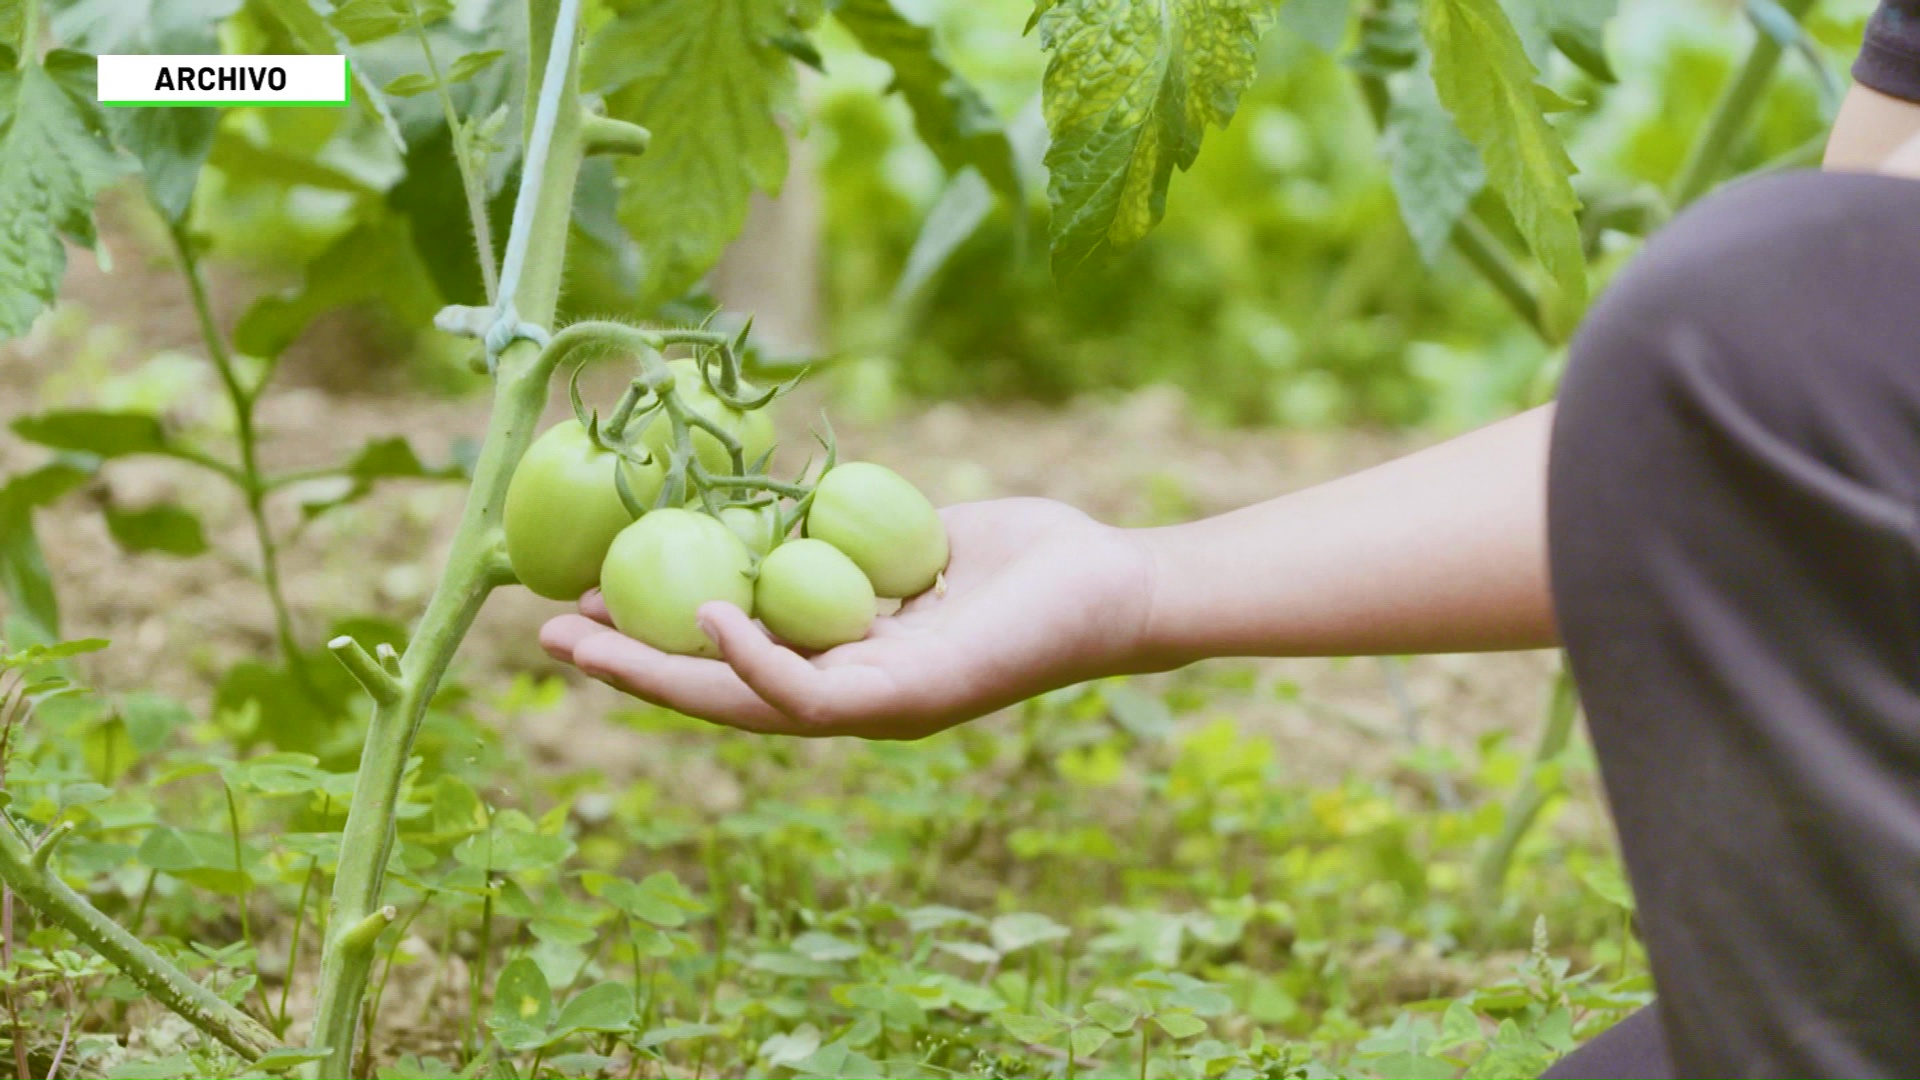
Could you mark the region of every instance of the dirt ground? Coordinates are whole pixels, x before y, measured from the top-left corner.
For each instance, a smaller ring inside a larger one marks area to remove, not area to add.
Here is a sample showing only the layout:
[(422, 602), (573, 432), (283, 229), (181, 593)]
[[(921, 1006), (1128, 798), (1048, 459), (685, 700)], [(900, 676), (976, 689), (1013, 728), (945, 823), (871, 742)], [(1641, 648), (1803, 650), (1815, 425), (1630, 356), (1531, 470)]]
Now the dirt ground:
[[(1395, 456), (1418, 442), (1404, 437), (1205, 430), (1192, 422), (1176, 393), (1156, 390), (1054, 410), (1002, 405), (912, 405), (882, 423), (834, 412), (844, 452), (897, 467), (941, 502), (1023, 493), (1064, 499), (1112, 523), (1136, 523), (1215, 513), (1278, 495)], [(203, 703), (224, 662), (272, 651), (272, 615), (253, 576), (258, 559), (238, 497), (207, 475), (175, 461), (120, 461), (103, 470), (112, 499), (128, 506), (175, 498), (202, 513), (214, 554), (192, 559), (124, 554), (114, 545), (95, 506), (102, 492), (77, 494), (38, 516), (39, 533), (57, 581), (67, 636), (110, 637), (113, 648), (88, 660), (103, 689), (155, 688)], [(1263, 661), (1245, 698), (1222, 706), (1282, 744), (1282, 759), (1304, 779), (1380, 762), (1404, 749), (1410, 711), (1419, 717), (1420, 738), (1460, 749), (1488, 730), (1534, 731), (1556, 660), (1549, 654), (1421, 657), (1407, 662), (1400, 690), (1389, 667), (1375, 661)], [(155, 382), (175, 386), (174, 420), (219, 429), (226, 405), (201, 357), (186, 291), (174, 273), (120, 244), (112, 274), (83, 252), (75, 252), (62, 308), (24, 341), (0, 349), (0, 424), (42, 407), (96, 404), (102, 396), (151, 394)], [(369, 439), (404, 432), (429, 461), (446, 461), (456, 438), (477, 436), (484, 428), (485, 398), (430, 393), (379, 362), (381, 335), (361, 320), (346, 315), (325, 320), (291, 350), (260, 408), (269, 467), (317, 466), (341, 460)], [(302, 641), (315, 644), (335, 617), (370, 612), (410, 620), (424, 603), (464, 494), (455, 484), (401, 483), (312, 523), (284, 543), (283, 572)], [(515, 673), (562, 674), (578, 686), (559, 713), (520, 728), (532, 751), (563, 765), (592, 763), (612, 778), (646, 769), (644, 738), (603, 719), (621, 700), (610, 689), (562, 672), (536, 646), (535, 629), (560, 607), (513, 588), (497, 595), (480, 618), (460, 661), (465, 675), (480, 685), (501, 685)], [(784, 405), (782, 445), (805, 445), (807, 422), (832, 400), (823, 390), (804, 388)], [(214, 282), (220, 318), (230, 321), (265, 284), (230, 272)], [(0, 474), (35, 465), (46, 455), (0, 428)], [(292, 505), (274, 507), (277, 523), (290, 530), (300, 517)], [(1291, 682), (1299, 694), (1273, 692)]]

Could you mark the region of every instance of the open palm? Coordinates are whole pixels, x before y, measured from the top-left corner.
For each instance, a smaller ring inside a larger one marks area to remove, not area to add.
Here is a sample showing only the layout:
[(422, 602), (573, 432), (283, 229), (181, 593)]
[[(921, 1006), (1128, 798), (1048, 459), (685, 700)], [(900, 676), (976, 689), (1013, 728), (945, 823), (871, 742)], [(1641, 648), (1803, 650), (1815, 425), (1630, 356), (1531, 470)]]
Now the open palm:
[(761, 733), (894, 739), (921, 738), (1055, 687), (1120, 671), (1141, 640), (1150, 594), (1151, 558), (1125, 534), (1065, 505), (1043, 499), (1010, 499), (954, 506), (942, 511), (953, 549), (944, 587), (913, 599), (896, 613), (877, 619), (868, 638), (809, 657), (779, 644), (737, 607), (720, 602), (701, 609), (701, 626), (720, 645), (723, 661), (666, 654), (613, 630), (597, 591), (582, 598), (581, 613), (554, 618), (542, 629), (541, 642), (551, 655), (642, 699), (717, 723)]

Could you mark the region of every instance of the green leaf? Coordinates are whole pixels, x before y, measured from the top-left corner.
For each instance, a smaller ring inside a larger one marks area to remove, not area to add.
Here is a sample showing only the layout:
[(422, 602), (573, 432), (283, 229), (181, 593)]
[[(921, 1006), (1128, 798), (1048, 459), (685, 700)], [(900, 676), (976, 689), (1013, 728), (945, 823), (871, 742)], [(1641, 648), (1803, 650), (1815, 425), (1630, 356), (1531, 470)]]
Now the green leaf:
[(1085, 1005), (1083, 1012), (1087, 1019), (1115, 1034), (1121, 1034), (1131, 1031), (1140, 1014), (1139, 1010), (1131, 1005), (1119, 1001), (1095, 1000)]
[(1631, 912), (1636, 909), (1636, 902), (1630, 886), (1618, 865), (1609, 863), (1591, 867), (1580, 875), (1582, 882), (1590, 889), (1608, 903), (1624, 911)]
[(752, 192), (776, 193), (788, 168), (787, 136), (780, 121), (797, 121), (793, 62), (772, 40), (791, 28), (784, 0), (626, 0), (619, 16), (602, 28), (588, 49), (583, 78), (587, 89), (607, 94), (608, 114), (646, 126), (653, 135), (647, 155), (622, 158), (618, 166), (625, 183), (618, 213), (646, 255), (640, 290), (644, 308), (682, 294), (706, 273), (743, 226)]
[(1043, 5), (1036, 17), (1043, 47), (1051, 54), (1043, 84), (1046, 114), (1053, 141), (1045, 160), (1050, 172), (1053, 263), (1056, 276), (1064, 277), (1111, 249), (1122, 249), (1142, 239), (1162, 217), (1173, 169), (1192, 167), (1208, 125), (1223, 125), (1233, 116), (1241, 92), (1254, 76), (1258, 42), (1271, 17), (1272, 5), (1264, 0), (1059, 0)]
[(330, 1051), (326, 1049), (312, 1049), (304, 1047), (278, 1049), (270, 1052), (255, 1061), (251, 1066), (252, 1070), (268, 1073), (284, 1073), (300, 1065), (324, 1059)]
[(1605, 52), (1605, 31), (1607, 24), (1618, 14), (1619, 0), (1541, 0), (1551, 40), (1560, 51), (1583, 70), (1604, 83), (1615, 83), (1617, 79)]
[(279, 356), (321, 313), (352, 304), (378, 301), (411, 326), (426, 326), (442, 305), (438, 290), (415, 251), (409, 221), (398, 214), (382, 213), (356, 225), (308, 265), (302, 286), (258, 298), (241, 317), (234, 329), (234, 347), (245, 354), (269, 359)]
[(633, 1025), (635, 1017), (635, 1005), (632, 987), (621, 983), (602, 982), (573, 997), (561, 1010), (555, 1024), (555, 1031), (562, 1034), (585, 1031), (602, 1032), (624, 1031)]
[(450, 85), (462, 83), (472, 78), (499, 60), (506, 54), (501, 50), (486, 50), (467, 54), (460, 57), (449, 67), (445, 75), (446, 82)]
[(1070, 935), (1068, 929), (1044, 915), (1033, 913), (1014, 913), (996, 917), (990, 925), (990, 934), (994, 947), (1004, 954), (1013, 953), (1039, 944), (1065, 939)]
[(110, 505), (105, 508), (104, 514), (110, 534), (123, 551), (130, 553), (156, 552), (184, 557), (202, 554), (208, 547), (199, 519), (191, 512), (175, 504), (161, 504), (137, 510), (127, 510)]
[(1570, 181), (1575, 169), (1558, 134), (1544, 115), (1534, 89), (1539, 72), (1527, 57), (1519, 35), (1496, 0), (1428, 0), (1422, 26), (1432, 54), (1433, 77), (1438, 94), (1466, 137), (1479, 147), (1492, 188), (1502, 196), (1517, 227), (1556, 284), (1563, 304), (1576, 311), (1584, 306), (1588, 293), (1587, 269), (1577, 216), (1580, 204)]
[(240, 868), (236, 868), (235, 855), (230, 836), (215, 833), (186, 830), (164, 826), (149, 832), (138, 851), (137, 857), (141, 863), (154, 870), (172, 875), (192, 884), (227, 895), (243, 895), (253, 888), (254, 881), (244, 868), (248, 861), (245, 849), (241, 852)]
[(1280, 19), (1283, 26), (1325, 52), (1332, 53), (1344, 43), (1352, 14), (1353, 0), (1289, 0), (1282, 8)]
[(1136, 738), (1144, 740), (1157, 740), (1166, 738), (1174, 729), (1174, 717), (1166, 703), (1159, 698), (1117, 683), (1107, 683), (1100, 686), (1100, 697), (1117, 724)]
[(108, 140), (105, 119), (96, 100), (93, 57), (57, 49), (40, 62), (27, 58), (16, 69), (13, 51), (0, 47), (0, 223), (0, 339), (23, 334), (53, 300), (67, 264), (63, 236), (87, 247), (94, 243), (93, 205), (97, 196), (127, 171)]
[(496, 1029), (519, 1025), (545, 1031), (553, 1021), (553, 1003), (548, 983), (538, 964), (530, 957), (523, 955), (511, 961), (501, 970), (494, 988), (493, 1006), (489, 1026)]
[(452, 13), (452, 0), (344, 0), (326, 20), (356, 46), (381, 39), (411, 28), (413, 16), (408, 9), (417, 9), (422, 25), (431, 25)]
[(180, 1077), (193, 1075), (200, 1070), (198, 1063), (186, 1055), (174, 1055), (163, 1058), (123, 1062), (107, 1074), (109, 1080), (176, 1080)]
[(54, 410), (20, 418), (12, 423), (12, 430), (22, 438), (54, 449), (85, 452), (104, 459), (144, 453), (166, 453), (169, 444), (159, 418), (147, 413), (88, 410)]
[[(49, 22), (54, 38), (68, 47), (94, 54), (207, 54), (220, 52), (217, 31), (222, 21), (239, 9), (241, 0), (79, 0), (56, 7)], [(117, 108), (106, 112), (116, 144), (131, 152), (140, 162), (149, 198), (167, 221), (177, 224), (184, 219), (221, 115), (220, 108)]]
[(59, 636), (59, 611), (57, 597), (34, 524), (33, 511), (64, 496), (87, 481), (92, 473), (73, 464), (55, 462), (13, 477), (0, 491), (0, 596), (4, 596), (11, 611), (7, 624), (0, 624), (0, 638), (22, 638), (13, 645), (55, 641)]
[(1065, 1025), (1048, 1018), (1009, 1012), (1003, 1012), (996, 1017), (1000, 1024), (1015, 1038), (1025, 1043), (1046, 1044), (1065, 1030)]
[(1154, 1014), (1153, 1022), (1169, 1035), (1176, 1039), (1185, 1039), (1201, 1033), (1207, 1030), (1206, 1022), (1193, 1014), (1183, 1011), (1169, 1011)]
[(400, 97), (409, 97), (433, 90), (437, 84), (430, 74), (417, 72), (404, 74), (389, 82), (383, 89), (388, 94)]
[(1096, 1053), (1112, 1039), (1112, 1033), (1102, 1027), (1094, 1026), (1085, 1026), (1074, 1029), (1070, 1034), (1068, 1040), (1072, 1053), (1077, 1057), (1084, 1059)]
[(1425, 66), (1396, 74), (1388, 81), (1392, 96), (1382, 144), (1401, 215), (1417, 250), (1429, 265), (1435, 264), (1449, 247), (1454, 232), (1487, 181), (1479, 150), (1464, 136), (1439, 99), (1429, 69)]
[(936, 43), (930, 30), (905, 18), (889, 0), (838, 0), (832, 6), (833, 16), (856, 40), (867, 53), (887, 63), (894, 70), (892, 89), (904, 96), (913, 113), (917, 133), (950, 173), (971, 165), (995, 188), (1014, 200), (1023, 197), (1014, 153), (1004, 126), (982, 95), (955, 70)]
[(298, 48), (311, 55), (344, 55), (348, 57), (350, 77), (353, 84), (351, 94), (357, 106), (377, 119), (395, 147), (404, 153), (408, 146), (382, 91), (369, 80), (367, 70), (347, 36), (329, 23), (314, 6), (314, 0), (258, 0), (262, 7), (278, 21)]

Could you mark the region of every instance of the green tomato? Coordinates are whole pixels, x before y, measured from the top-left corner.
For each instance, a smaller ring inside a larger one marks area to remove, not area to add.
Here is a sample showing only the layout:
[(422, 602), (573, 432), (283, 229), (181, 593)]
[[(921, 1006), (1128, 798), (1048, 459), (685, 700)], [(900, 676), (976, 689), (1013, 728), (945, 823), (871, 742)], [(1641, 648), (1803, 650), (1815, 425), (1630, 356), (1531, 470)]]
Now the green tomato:
[(901, 598), (915, 596), (932, 586), (949, 559), (948, 539), (942, 521), (929, 500), (909, 482), (885, 467), (856, 461), (833, 468), (817, 483), (805, 530), (807, 536), (820, 539), (841, 550), (867, 576), (879, 596)]
[[(687, 410), (711, 420), (742, 444), (744, 463), (750, 465), (774, 445), (773, 422), (764, 409), (745, 412), (727, 406), (707, 388), (696, 360), (678, 359), (668, 363), (675, 376), (675, 392)], [(698, 460), (711, 474), (728, 475), (734, 472), (731, 458), (723, 444), (708, 431), (695, 427), (690, 433)], [(656, 458), (664, 460), (672, 443), (672, 425), (664, 410), (657, 409), (644, 420), (641, 441)], [(738, 390), (742, 397), (754, 397), (759, 391), (743, 382)]]
[(824, 540), (800, 539), (778, 546), (762, 560), (754, 592), (756, 614), (772, 633), (789, 644), (812, 650), (825, 650), (864, 638), (874, 620), (876, 599), (872, 584), (850, 558)]
[(711, 601), (728, 601), (751, 613), (754, 589), (750, 574), (752, 558), (744, 544), (718, 520), (702, 513), (670, 507), (648, 512), (618, 535), (607, 554), (601, 573), (602, 594), (616, 629), (665, 652), (717, 658), (719, 649), (697, 626), (697, 609)]
[(721, 508), (718, 519), (743, 542), (756, 557), (764, 557), (774, 547), (777, 537), (779, 509), (776, 503), (755, 508), (737, 505)]
[[(614, 485), (618, 457), (594, 444), (579, 421), (570, 419), (554, 425), (534, 442), (512, 475), (504, 506), (504, 528), (509, 559), (519, 580), (539, 596), (557, 600), (575, 600), (598, 582), (601, 564), (616, 535), (633, 521)], [(645, 466), (625, 464), (626, 478), (639, 501), (648, 505), (664, 484), (664, 466), (656, 462)]]

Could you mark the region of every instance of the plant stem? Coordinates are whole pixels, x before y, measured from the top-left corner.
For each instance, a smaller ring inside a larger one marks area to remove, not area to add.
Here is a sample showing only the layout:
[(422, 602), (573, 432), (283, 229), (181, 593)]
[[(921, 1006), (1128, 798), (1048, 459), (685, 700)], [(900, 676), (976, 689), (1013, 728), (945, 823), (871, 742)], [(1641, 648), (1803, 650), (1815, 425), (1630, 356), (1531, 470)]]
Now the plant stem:
[(265, 515), (265, 499), (269, 488), (258, 465), (254, 409), (258, 388), (248, 389), (241, 381), (224, 338), (214, 318), (203, 277), (184, 225), (176, 223), (168, 230), (190, 292), (203, 342), (227, 395), (233, 414), (240, 458), (238, 478), (260, 554), (262, 578), (274, 615), (278, 645), (290, 672), (310, 696), (319, 697), (309, 677), (295, 635), (280, 576), (277, 545)]
[(276, 1039), (268, 1029), (238, 1010), (167, 961), (72, 890), (54, 872), (33, 866), (32, 854), (9, 822), (0, 821), (0, 879), (48, 920), (64, 928), (106, 958), (159, 1003), (251, 1061), (279, 1047)]
[(420, 17), (417, 3), (409, 0), (407, 6), (414, 34), (430, 71), (451, 137), (455, 161), (461, 177), (486, 297), (489, 305), (498, 301), (498, 279), (483, 177), (477, 175), (473, 148), (468, 133), (459, 118)]
[(302, 932), (306, 919), (309, 897), (319, 869), (318, 857), (310, 857), (308, 871), (304, 879), (297, 906), (296, 922), (292, 932), (287, 962), (287, 967), (277, 1012), (280, 1031), (283, 1036), (288, 1023), (288, 999), (298, 958)]
[[(345, 827), (331, 901), (333, 930), (324, 950), (311, 1047), (327, 1049), (316, 1075), (346, 1076), (354, 1063), (353, 1044), (369, 968), (343, 945), (355, 927), (379, 909), (402, 780), (414, 737), (449, 663), (486, 599), (497, 583), (502, 514), (508, 482), (530, 443), (547, 398), (554, 353), (517, 339), (499, 357), (490, 423), (444, 573), (402, 658), (399, 700), (374, 710)], [(528, 236), (525, 263), (512, 300), (522, 320), (550, 326), (556, 310), (575, 185), (582, 156), (577, 86), (573, 85), (557, 117)], [(545, 71), (559, 0), (529, 0), (529, 115)], [(570, 63), (569, 83), (577, 84), (577, 65)], [(577, 50), (577, 38), (567, 44), (569, 57)]]
[(39, 22), (40, 0), (25, 0), (21, 18), (19, 52), (22, 57), (32, 57), (37, 55), (37, 42), (39, 35)]
[(1570, 669), (1564, 668), (1556, 679), (1549, 701), (1547, 722), (1531, 759), (1507, 805), (1502, 829), (1481, 861), (1478, 870), (1478, 886), (1483, 903), (1490, 904), (1498, 900), (1518, 847), (1533, 827), (1552, 794), (1542, 790), (1540, 772), (1564, 752), (1571, 737), (1579, 711), (1578, 693)]
[[(1739, 139), (1749, 131), (1753, 117), (1784, 54), (1784, 46), (1769, 33), (1757, 30), (1757, 37), (1738, 73), (1717, 102), (1702, 135), (1697, 139), (1674, 187), (1671, 201), (1676, 210), (1684, 208), (1711, 190), (1724, 174)], [(1817, 0), (1781, 0), (1781, 7), (1797, 19), (1801, 19), (1814, 7)]]

